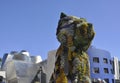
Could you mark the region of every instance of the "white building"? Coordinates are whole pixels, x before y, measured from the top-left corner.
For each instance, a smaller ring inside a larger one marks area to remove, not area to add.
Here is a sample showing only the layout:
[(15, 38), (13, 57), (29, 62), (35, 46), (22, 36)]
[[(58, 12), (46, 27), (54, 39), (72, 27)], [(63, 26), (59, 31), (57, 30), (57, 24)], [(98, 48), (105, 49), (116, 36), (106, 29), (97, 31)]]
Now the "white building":
[(110, 52), (102, 49), (99, 49), (93, 46), (90, 46), (87, 52), (88, 56), (89, 56), (90, 66), (90, 72), (91, 80), (94, 82), (100, 79), (106, 81), (108, 83), (114, 83), (114, 75), (113, 71), (112, 58)]
[(114, 65), (114, 74), (115, 72), (114, 77), (116, 79), (120, 79), (119, 76), (120, 78), (119, 66), (119, 59), (117, 57), (113, 57)]

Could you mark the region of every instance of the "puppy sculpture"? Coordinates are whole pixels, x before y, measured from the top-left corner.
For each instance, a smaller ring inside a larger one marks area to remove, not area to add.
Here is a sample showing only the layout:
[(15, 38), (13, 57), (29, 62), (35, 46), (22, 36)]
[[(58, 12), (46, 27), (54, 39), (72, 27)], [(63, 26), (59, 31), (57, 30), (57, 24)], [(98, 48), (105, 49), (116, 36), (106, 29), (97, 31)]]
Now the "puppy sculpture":
[(57, 38), (60, 43), (60, 46), (57, 51), (56, 55), (56, 59), (54, 71), (51, 77), (50, 82), (51, 83), (84, 83), (91, 83), (90, 78), (89, 58), (86, 52), (90, 45), (92, 40), (93, 40), (95, 33), (93, 29), (93, 25), (92, 24), (87, 22), (84, 18), (81, 18), (73, 16), (69, 16), (63, 13), (61, 13), (60, 19), (58, 23), (57, 32), (56, 31)]

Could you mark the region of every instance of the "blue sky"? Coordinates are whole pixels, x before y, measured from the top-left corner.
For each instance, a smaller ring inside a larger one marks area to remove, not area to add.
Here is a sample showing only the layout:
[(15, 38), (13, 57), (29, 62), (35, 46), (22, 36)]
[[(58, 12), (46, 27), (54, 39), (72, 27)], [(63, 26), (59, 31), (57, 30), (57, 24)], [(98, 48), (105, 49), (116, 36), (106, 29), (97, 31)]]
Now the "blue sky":
[(4, 53), (9, 53), (12, 51), (18, 51), (25, 50), (29, 51), (31, 55), (41, 55), (43, 59), (47, 58), (48, 51), (53, 50), (58, 48), (59, 44), (59, 43), (56, 38), (56, 30), (59, 18), (61, 12), (63, 12), (69, 15), (72, 15), (85, 18), (88, 20), (86, 21), (93, 23), (96, 34), (94, 39), (92, 43), (96, 48), (98, 48), (106, 50), (110, 52), (112, 56), (117, 56), (120, 60), (120, 34), (120, 1), (118, 0), (0, 0), (0, 57), (2, 57)]

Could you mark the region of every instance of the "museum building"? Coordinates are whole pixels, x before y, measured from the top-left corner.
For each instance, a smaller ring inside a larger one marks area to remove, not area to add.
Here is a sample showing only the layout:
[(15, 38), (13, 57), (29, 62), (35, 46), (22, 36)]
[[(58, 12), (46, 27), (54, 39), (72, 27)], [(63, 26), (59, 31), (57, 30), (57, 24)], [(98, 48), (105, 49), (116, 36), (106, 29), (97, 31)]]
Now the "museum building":
[(96, 47), (91, 46), (88, 50), (87, 52), (89, 56), (90, 64), (90, 68), (91, 78), (93, 82), (98, 81), (96, 80), (106, 81), (108, 83), (114, 83), (114, 74), (113, 65), (113, 61), (109, 52), (105, 50), (94, 48)]

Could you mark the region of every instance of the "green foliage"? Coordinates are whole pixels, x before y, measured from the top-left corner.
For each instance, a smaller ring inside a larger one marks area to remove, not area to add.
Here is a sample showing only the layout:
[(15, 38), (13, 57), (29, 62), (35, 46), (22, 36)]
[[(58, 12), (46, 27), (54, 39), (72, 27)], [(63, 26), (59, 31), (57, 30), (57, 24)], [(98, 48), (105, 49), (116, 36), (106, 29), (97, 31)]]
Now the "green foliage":
[[(58, 50), (57, 51), (56, 55), (55, 70), (53, 74), (54, 76), (54, 78), (50, 79), (55, 81), (55, 83), (68, 83), (67, 80), (67, 79), (71, 80), (72, 83), (91, 83), (90, 80), (89, 60), (89, 58), (87, 54), (86, 55), (86, 51), (89, 47), (91, 43), (93, 38), (94, 38), (95, 32), (94, 32), (92, 24), (87, 22), (84, 18), (81, 18), (73, 16), (67, 16), (66, 14), (62, 13), (61, 14), (60, 19), (58, 23), (57, 31), (56, 35), (58, 40), (61, 44)], [(62, 73), (61, 71), (62, 69)]]

